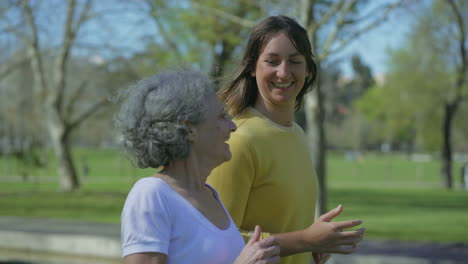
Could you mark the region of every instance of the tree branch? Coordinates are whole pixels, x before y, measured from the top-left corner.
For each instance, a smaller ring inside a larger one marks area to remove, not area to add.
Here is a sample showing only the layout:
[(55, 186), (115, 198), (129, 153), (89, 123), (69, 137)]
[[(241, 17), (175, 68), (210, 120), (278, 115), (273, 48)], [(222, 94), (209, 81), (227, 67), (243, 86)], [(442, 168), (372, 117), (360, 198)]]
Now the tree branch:
[(357, 18), (351, 21), (353, 23), (358, 23), (362, 21), (365, 21), (376, 16), (374, 15), (381, 12), (380, 10), (384, 9), (387, 10), (383, 12), (387, 12), (388, 9), (390, 11), (402, 5), (405, 0), (401, 0), (399, 1), (394, 3), (388, 4), (383, 4), (376, 7), (368, 12), (368, 14), (366, 14), (359, 18)]
[(218, 17), (225, 19), (231, 22), (235, 23), (244, 27), (250, 28), (254, 26), (256, 22), (251, 20), (245, 19), (231, 14), (222, 10), (202, 5), (195, 2), (193, 5), (196, 9), (203, 10), (207, 11)]
[(460, 11), (453, 0), (447, 0), (455, 16), (456, 21), (458, 30), (460, 35), (459, 46), (459, 55), (461, 58), (461, 64), (459, 68), (458, 66), (457, 73), (457, 78), (455, 86), (456, 92), (456, 96), (455, 100), (460, 101), (462, 100), (462, 91), (465, 81), (468, 65), (466, 50), (465, 45), (466, 38), (463, 18)]
[(73, 42), (74, 35), (73, 26), (73, 20), (75, 7), (76, 3), (75, 0), (68, 0), (66, 20), (64, 31), (64, 36), (63, 43), (61, 47), (60, 52), (57, 58), (57, 62), (56, 67), (54, 72), (55, 78), (57, 78), (55, 86), (54, 85), (55, 92), (49, 94), (50, 100), (53, 104), (57, 111), (62, 116), (62, 110), (64, 91), (66, 84), (66, 63), (69, 56), (70, 48)]
[(366, 26), (358, 30), (357, 30), (348, 37), (345, 39), (341, 40), (338, 47), (334, 49), (329, 51), (328, 54), (338, 53), (339, 52), (349, 45), (350, 43), (358, 38), (363, 34), (370, 31), (375, 28), (379, 26), (388, 19), (390, 12), (402, 5), (403, 1), (401, 1), (391, 4), (385, 6), (385, 9), (381, 17), (378, 18), (371, 22)]
[(48, 86), (45, 77), (44, 68), (42, 58), (40, 54), (39, 39), (37, 28), (34, 20), (33, 13), (28, 0), (22, 0), (21, 4), (23, 8), (23, 12), (25, 16), (32, 35), (32, 40), (30, 41), (25, 40), (26, 43), (29, 43), (29, 49), (30, 55), (32, 59), (32, 66), (35, 78), (39, 83), (38, 88), (35, 89), (39, 95), (39, 100), (44, 102), (45, 95), (45, 91)]
[(0, 73), (0, 80), (7, 77), (10, 74), (17, 69), (23, 66), (29, 62), (30, 61), (30, 57), (29, 59), (28, 57), (14, 63), (8, 67), (5, 71), (1, 72)]
[(87, 0), (85, 3), (83, 10), (80, 15), (73, 27), (74, 27), (73, 33), (74, 32), (76, 36), (76, 34), (81, 26), (85, 21), (89, 19), (90, 15), (91, 5), (91, 1), (89, 0)]
[(164, 27), (158, 18), (159, 14), (158, 9), (153, 1), (149, 3), (150, 9), (150, 15), (154, 18), (153, 20), (156, 25), (158, 31), (163, 38), (167, 44), (170, 50), (172, 50), (175, 55), (179, 56), (180, 52), (179, 52), (177, 44), (174, 42), (170, 36), (170, 34), (166, 31)]
[(21, 27), (24, 24), (20, 23), (25, 21), (20, 21), (20, 22), (14, 25), (8, 25), (0, 29), (1, 32), (12, 33), (17, 33), (17, 29)]
[(336, 39), (339, 31), (340, 31), (344, 24), (345, 19), (346, 15), (350, 10), (356, 2), (356, 0), (352, 0), (345, 2), (345, 3), (340, 10), (336, 25), (329, 35), (326, 41), (321, 50), (321, 52), (318, 56), (319, 60), (323, 60), (329, 55), (331, 46)]
[(91, 4), (90, 0), (87, 0), (81, 13), (75, 24), (74, 21), (76, 4), (76, 0), (68, 0), (67, 13), (65, 25), (63, 42), (60, 53), (57, 60), (57, 64), (55, 70), (55, 75), (57, 79), (55, 86), (56, 93), (50, 95), (54, 97), (50, 98), (57, 110), (61, 115), (65, 114), (63, 112), (64, 95), (66, 86), (66, 82), (67, 64), (70, 52), (78, 31), (80, 27), (87, 17), (87, 15), (89, 12)]
[(95, 104), (80, 115), (73, 121), (67, 124), (66, 125), (66, 133), (70, 132), (83, 122), (85, 120), (101, 108), (109, 103), (109, 100), (106, 98), (102, 98), (102, 99), (95, 103)]
[[(315, 22), (313, 26), (314, 27), (317, 29), (329, 22), (332, 17), (338, 12), (343, 5), (344, 4), (344, 0), (340, 0), (342, 1), (336, 1), (321, 18), (320, 20)], [(312, 27), (311, 30), (314, 30)]]
[(87, 79), (80, 84), (80, 85), (74, 92), (71, 96), (66, 107), (66, 110), (64, 114), (64, 118), (67, 120), (69, 120), (72, 116), (75, 104), (81, 96), (83, 93), (88, 84), (88, 83)]

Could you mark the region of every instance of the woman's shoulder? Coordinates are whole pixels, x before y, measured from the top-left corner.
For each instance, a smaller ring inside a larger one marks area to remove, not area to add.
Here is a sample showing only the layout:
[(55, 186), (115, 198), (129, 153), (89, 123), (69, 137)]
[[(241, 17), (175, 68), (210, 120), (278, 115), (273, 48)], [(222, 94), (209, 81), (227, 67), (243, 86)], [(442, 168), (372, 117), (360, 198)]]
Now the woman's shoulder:
[(233, 120), (237, 127), (235, 134), (236, 133), (242, 135), (245, 137), (251, 136), (255, 136), (263, 133), (265, 129), (269, 128), (268, 122), (263, 118), (254, 112), (251, 108), (247, 108), (241, 113), (235, 116)]
[(135, 182), (134, 187), (139, 188), (160, 188), (164, 189), (165, 188), (167, 184), (160, 178), (152, 176), (150, 176), (142, 178)]
[(232, 134), (236, 134), (246, 139), (263, 139), (278, 136), (282, 137), (287, 134), (303, 136), (304, 132), (300, 126), (295, 122), (293, 122), (293, 125), (289, 127), (278, 125), (256, 110), (252, 108), (247, 108), (240, 114), (236, 116), (233, 120), (237, 126), (237, 130)]
[(142, 178), (135, 183), (131, 190), (129, 195), (140, 196), (156, 196), (167, 195), (170, 193), (170, 189), (166, 183), (161, 179), (153, 176), (149, 176), (149, 177)]

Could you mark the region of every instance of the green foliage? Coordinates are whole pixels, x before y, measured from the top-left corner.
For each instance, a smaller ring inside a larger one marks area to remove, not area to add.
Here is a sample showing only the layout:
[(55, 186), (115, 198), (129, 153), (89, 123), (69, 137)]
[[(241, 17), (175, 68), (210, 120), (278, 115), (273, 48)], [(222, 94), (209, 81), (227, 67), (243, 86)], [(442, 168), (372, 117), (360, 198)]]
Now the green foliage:
[(321, 73), (321, 88), (325, 96), (325, 102), (324, 106), (327, 118), (327, 134), (328, 142), (335, 147), (350, 149), (368, 149), (375, 146), (375, 139), (371, 137), (369, 133), (370, 129), (374, 124), (364, 119), (359, 111), (356, 111), (355, 102), (367, 93), (372, 92), (368, 90), (375, 84), (370, 67), (365, 64), (358, 55), (354, 55), (350, 61), (353, 71), (352, 79), (348, 80), (343, 77), (334, 63), (327, 65)]
[(381, 127), (379, 132), (388, 140), (405, 141), (415, 145), (417, 149), (433, 151), (440, 148), (441, 140), (443, 105), (446, 100), (454, 96), (454, 83), (455, 67), (454, 62), (459, 59), (455, 54), (455, 39), (453, 27), (454, 21), (449, 12), (448, 5), (439, 1), (434, 1), (434, 5), (421, 13), (407, 36), (407, 42), (399, 48), (389, 52), (389, 70), (384, 84), (367, 93), (358, 103), (358, 109), (370, 120), (378, 123)]
[(247, 36), (248, 29), (226, 18), (227, 15), (255, 21), (260, 15), (260, 10), (253, 2), (241, 0), (237, 1), (216, 0), (202, 1), (184, 1), (174, 2), (154, 0), (150, 1), (151, 13), (160, 33), (160, 38), (155, 42), (148, 45), (144, 52), (158, 62), (158, 68), (164, 68), (182, 64), (197, 67), (205, 71), (211, 71), (215, 77), (213, 69), (217, 67), (224, 68), (229, 62), (233, 56), (234, 51)]

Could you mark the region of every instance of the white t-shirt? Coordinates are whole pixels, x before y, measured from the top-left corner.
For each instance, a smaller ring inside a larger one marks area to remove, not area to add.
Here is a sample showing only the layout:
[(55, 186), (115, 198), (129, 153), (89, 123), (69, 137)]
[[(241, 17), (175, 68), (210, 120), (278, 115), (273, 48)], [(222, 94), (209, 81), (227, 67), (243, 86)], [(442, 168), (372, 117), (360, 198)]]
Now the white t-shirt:
[[(233, 263), (240, 253), (245, 244), (241, 234), (229, 215), (230, 226), (225, 230), (221, 230), (214, 225), (186, 200), (161, 179), (153, 177), (148, 177), (139, 180), (133, 187), (127, 197), (121, 216), (121, 233), (122, 253), (123, 257), (134, 253), (151, 252), (159, 252), (168, 255), (168, 264), (190, 263), (213, 264)], [(212, 190), (219, 202), (218, 193), (207, 184)], [(223, 209), (228, 213), (223, 204)]]

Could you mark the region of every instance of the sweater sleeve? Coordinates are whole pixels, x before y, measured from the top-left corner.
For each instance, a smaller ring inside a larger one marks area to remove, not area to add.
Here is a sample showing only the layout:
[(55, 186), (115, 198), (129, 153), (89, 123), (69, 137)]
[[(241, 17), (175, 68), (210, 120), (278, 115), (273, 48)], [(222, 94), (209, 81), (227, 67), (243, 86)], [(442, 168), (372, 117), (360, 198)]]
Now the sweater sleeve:
[(208, 178), (207, 182), (217, 190), (221, 199), (237, 226), (242, 227), (243, 220), (250, 192), (255, 176), (254, 166), (251, 151), (247, 142), (241, 135), (235, 135), (233, 134), (228, 142), (232, 156), (231, 160), (222, 164), (218, 168), (214, 169)]
[[(218, 191), (221, 200), (229, 212), (233, 220), (240, 230), (245, 241), (249, 241), (249, 233), (254, 231), (243, 228), (243, 222), (246, 209), (248, 205), (249, 196), (253, 186), (256, 172), (255, 159), (252, 149), (247, 138), (240, 134), (233, 134), (229, 142), (230, 149), (232, 157), (230, 161), (224, 163), (212, 171), (207, 181), (211, 185)], [(262, 238), (267, 238), (270, 234), (266, 232), (262, 234)]]
[[(253, 233), (253, 230), (240, 230), (242, 236), (246, 244), (248, 242), (250, 238)], [(264, 239), (270, 236), (272, 234), (268, 232), (262, 232), (260, 238), (260, 240)]]

